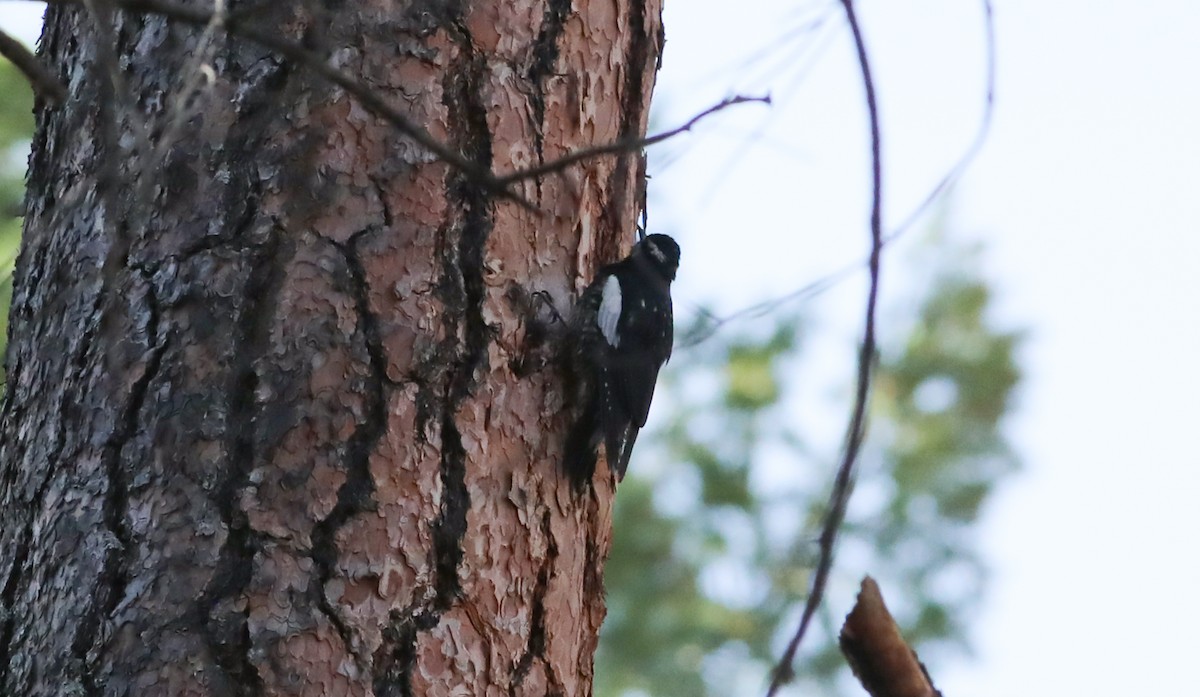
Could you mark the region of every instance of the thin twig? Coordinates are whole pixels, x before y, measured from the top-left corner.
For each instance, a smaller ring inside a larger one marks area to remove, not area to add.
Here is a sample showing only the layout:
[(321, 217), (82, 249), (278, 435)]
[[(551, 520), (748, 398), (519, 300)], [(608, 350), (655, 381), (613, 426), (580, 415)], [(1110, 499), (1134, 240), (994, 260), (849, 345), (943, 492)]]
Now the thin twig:
[(743, 141), (744, 147), (739, 148), (729, 155), (723, 164), (714, 169), (722, 174), (711, 179), (700, 200), (707, 201), (715, 200), (715, 195), (735, 173), (743, 160), (755, 149), (749, 146), (761, 144), (766, 133), (772, 124), (786, 112), (786, 105), (801, 94), (799, 87), (818, 63), (837, 35), (836, 31), (827, 30), (832, 24), (830, 18), (834, 12), (830, 8), (814, 24), (804, 28), (803, 34), (811, 34), (811, 40), (805, 43), (797, 43), (795, 52), (787, 55), (786, 65), (791, 67), (789, 79), (779, 87), (780, 108), (761, 120)]
[(675, 347), (676, 350), (687, 349), (700, 344), (712, 337), (727, 324), (736, 320), (757, 318), (768, 315), (782, 305), (807, 299), (823, 293), (861, 269), (861, 263), (854, 263), (822, 277), (784, 295), (754, 304), (723, 317), (703, 312), (709, 322), (682, 337)]
[(19, 41), (0, 29), (0, 54), (9, 60), (26, 77), (35, 93), (51, 104), (58, 104), (66, 99), (66, 90), (53, 73), (40, 63), (35, 55)]
[(889, 232), (885, 240), (885, 244), (890, 243), (896, 239), (921, 217), (924, 213), (940, 196), (944, 191), (958, 181), (977, 156), (986, 141), (991, 129), (994, 112), (996, 73), (996, 46), (993, 10), (991, 0), (982, 0), (984, 18), (986, 75), (985, 101), (984, 110), (975, 137), (953, 166), (945, 174), (912, 213), (907, 216), (899, 225)]
[[(947, 189), (959, 180), (977, 156), (990, 133), (994, 112), (996, 72), (996, 44), (993, 12), (991, 0), (982, 0), (984, 15), (986, 65), (986, 85), (984, 110), (974, 138), (955, 163), (929, 192), (920, 205), (884, 237), (884, 246), (891, 244), (904, 234)], [(711, 338), (726, 324), (742, 319), (762, 316), (787, 303), (810, 298), (833, 287), (850, 276), (852, 272), (867, 265), (868, 260), (864, 259), (847, 267), (841, 268), (784, 295), (737, 310), (728, 315), (714, 319), (713, 323), (682, 339), (677, 348), (688, 348)]]
[(771, 95), (755, 96), (736, 95), (725, 99), (697, 114), (681, 126), (645, 138), (635, 139), (628, 138), (601, 145), (584, 148), (562, 157), (540, 165), (519, 170), (497, 178), (500, 184), (505, 185), (522, 180), (541, 176), (563, 170), (579, 162), (600, 156), (634, 151), (654, 145), (689, 131), (699, 122), (708, 116), (732, 106), (745, 103), (758, 103), (771, 104)]
[(870, 125), (872, 164), (872, 206), (870, 222), (871, 250), (869, 262), (869, 286), (865, 314), (864, 336), (858, 356), (857, 385), (842, 461), (837, 471), (819, 541), (820, 553), (809, 596), (805, 603), (800, 622), (782, 657), (775, 667), (767, 697), (773, 697), (784, 683), (792, 678), (795, 655), (822, 600), (832, 565), (834, 548), (839, 530), (844, 519), (858, 454), (864, 437), (866, 410), (874, 364), (876, 311), (880, 276), (880, 260), (883, 246), (882, 223), (882, 161), (879, 117), (875, 89), (864, 39), (855, 12), (852, 0), (841, 0), (854, 41), (861, 72)]
[[(770, 97), (733, 97), (705, 110), (681, 127), (643, 139), (623, 139), (606, 144), (583, 149), (553, 161), (498, 177), (488, 169), (469, 160), (449, 146), (437, 140), (426, 130), (389, 104), (370, 87), (333, 67), (321, 56), (296, 43), (247, 25), (236, 12), (225, 19), (224, 26), (227, 33), (255, 43), (289, 60), (303, 65), (330, 82), (340, 87), (371, 111), (486, 191), (517, 202), (528, 209), (533, 209), (533, 204), (507, 187), (513, 183), (561, 170), (579, 162), (603, 155), (634, 151), (666, 140), (689, 130), (704, 117), (733, 105), (748, 102), (770, 103)], [(207, 25), (213, 21), (213, 12), (161, 0), (114, 0), (115, 5), (129, 12), (159, 15), (188, 24)], [(90, 0), (44, 0), (51, 4), (85, 4)]]

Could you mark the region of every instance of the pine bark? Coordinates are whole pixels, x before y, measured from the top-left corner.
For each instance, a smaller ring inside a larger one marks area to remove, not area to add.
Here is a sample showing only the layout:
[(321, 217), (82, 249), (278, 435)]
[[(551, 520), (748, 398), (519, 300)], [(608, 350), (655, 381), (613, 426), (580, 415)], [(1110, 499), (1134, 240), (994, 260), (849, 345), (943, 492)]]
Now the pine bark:
[[(0, 695), (590, 695), (593, 655), (604, 610), (602, 571), (610, 543), (613, 483), (601, 467), (593, 494), (575, 495), (559, 466), (569, 406), (560, 371), (532, 341), (523, 294), (545, 289), (563, 309), (596, 268), (627, 250), (643, 185), (637, 155), (599, 158), (516, 187), (541, 213), (489, 196), (326, 81), (244, 40), (219, 37), (211, 66), (216, 76), (158, 167), (139, 144), (167, 133), (200, 31), (156, 16), (115, 12), (112, 33), (80, 7), (51, 6), (40, 51), (72, 94), (62, 107), (40, 107), (30, 172), (25, 235), (17, 268), (0, 441)], [(659, 0), (513, 0), (265, 3), (252, 21), (323, 54), (475, 162), (503, 173), (622, 137), (643, 135), (662, 36)], [(116, 84), (104, 70), (104, 42), (115, 43)]]

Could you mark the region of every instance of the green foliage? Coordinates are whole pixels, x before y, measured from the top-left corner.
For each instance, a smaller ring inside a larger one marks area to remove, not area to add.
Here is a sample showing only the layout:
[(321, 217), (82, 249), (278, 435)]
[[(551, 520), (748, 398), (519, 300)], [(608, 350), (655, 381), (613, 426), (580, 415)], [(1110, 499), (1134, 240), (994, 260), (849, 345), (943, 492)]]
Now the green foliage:
[[(0, 59), (0, 94), (5, 95), (0, 101), (0, 355), (4, 352), (7, 341), (8, 313), (12, 295), (12, 276), (20, 241), (22, 220), (18, 216), (24, 195), (24, 175), (29, 144), (34, 128), (32, 92), (23, 76), (6, 60)], [(3, 371), (0, 369), (0, 383), (3, 383)]]
[[(660, 388), (658, 409), (671, 413), (666, 423), (641, 446), (637, 465), (617, 495), (613, 552), (606, 573), (610, 609), (597, 658), (597, 695), (647, 694), (658, 697), (759, 694), (807, 595), (817, 535), (835, 463), (828, 452), (817, 459), (808, 450), (791, 380), (804, 361), (799, 314), (773, 318), (778, 326), (758, 337), (719, 335), (676, 354)], [(885, 337), (884, 346), (903, 346), (902, 351), (881, 356), (872, 398), (872, 422), (831, 583), (847, 600), (867, 572), (880, 580), (904, 633), (918, 645), (963, 646), (969, 617), (983, 590), (985, 571), (974, 552), (973, 527), (996, 484), (1017, 465), (999, 429), (1019, 376), (1013, 357), (1019, 335), (992, 330), (987, 323), (989, 288), (962, 267), (963, 251), (936, 238), (909, 270), (914, 278), (934, 279), (920, 294), (918, 319), (903, 337)], [(845, 614), (849, 605), (826, 610), (797, 667), (804, 694), (833, 694), (846, 669), (833, 641), (836, 614)], [(832, 402), (827, 406), (841, 424), (849, 406)]]

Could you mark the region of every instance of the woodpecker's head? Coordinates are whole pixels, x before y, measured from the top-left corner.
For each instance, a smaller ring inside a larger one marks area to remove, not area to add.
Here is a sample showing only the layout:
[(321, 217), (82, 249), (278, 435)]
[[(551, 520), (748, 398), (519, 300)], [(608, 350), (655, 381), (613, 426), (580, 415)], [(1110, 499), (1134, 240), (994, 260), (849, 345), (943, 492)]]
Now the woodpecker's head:
[(680, 249), (677, 243), (669, 236), (664, 234), (652, 234), (647, 236), (635, 245), (632, 252), (632, 256), (646, 259), (667, 281), (674, 281), (680, 260)]

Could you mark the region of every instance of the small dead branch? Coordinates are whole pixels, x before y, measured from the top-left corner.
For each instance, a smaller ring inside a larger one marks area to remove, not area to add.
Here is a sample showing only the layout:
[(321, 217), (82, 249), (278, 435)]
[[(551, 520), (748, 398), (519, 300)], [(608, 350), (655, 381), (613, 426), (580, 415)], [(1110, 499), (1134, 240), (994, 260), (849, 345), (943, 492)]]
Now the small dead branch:
[(534, 178), (563, 170), (577, 163), (603, 155), (616, 154), (639, 150), (662, 142), (691, 130), (695, 125), (708, 116), (732, 106), (747, 103), (756, 103), (771, 104), (771, 96), (749, 96), (737, 95), (725, 99), (697, 114), (684, 124), (676, 128), (641, 139), (622, 139), (606, 144), (581, 149), (562, 157), (540, 165), (519, 170), (499, 178), (499, 183), (503, 185), (530, 178)]
[(810, 299), (823, 293), (859, 271), (864, 262), (856, 262), (824, 276), (782, 296), (762, 301), (741, 309), (729, 315), (719, 316), (707, 311), (701, 310), (699, 314), (705, 317), (706, 324), (680, 338), (675, 348), (679, 350), (689, 349), (706, 341), (719, 332), (725, 325), (738, 320), (760, 318), (771, 314), (783, 305)]
[(906, 643), (885, 604), (876, 581), (868, 576), (862, 582), (857, 601), (852, 611), (847, 617), (840, 634), (839, 644), (856, 677), (872, 697), (941, 697), (941, 693), (935, 688), (930, 677), (914, 651)]
[[(983, 112), (973, 140), (912, 212), (884, 237), (884, 246), (889, 245), (900, 237), (952, 186), (959, 181), (978, 155), (990, 134), (995, 108), (996, 54), (995, 24), (991, 0), (982, 0), (985, 53), (985, 92)], [(780, 297), (755, 304), (721, 317), (709, 317), (711, 323), (694, 334), (683, 338), (677, 348), (689, 348), (706, 340), (717, 333), (724, 325), (740, 319), (762, 317), (782, 305), (810, 298), (836, 285), (867, 264), (866, 259), (828, 274)]]

